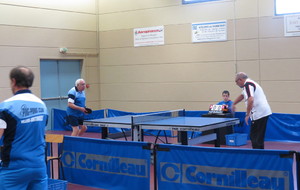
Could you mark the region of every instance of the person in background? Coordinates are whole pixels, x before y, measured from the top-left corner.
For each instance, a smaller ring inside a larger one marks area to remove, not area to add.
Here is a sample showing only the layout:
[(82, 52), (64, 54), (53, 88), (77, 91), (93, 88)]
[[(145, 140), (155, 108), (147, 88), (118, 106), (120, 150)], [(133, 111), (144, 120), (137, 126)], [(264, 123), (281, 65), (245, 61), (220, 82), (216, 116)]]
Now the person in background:
[(34, 76), (33, 72), (28, 68), (23, 66), (19, 66), (11, 70), (10, 75), (10, 84), (13, 96), (0, 104), (0, 139), (3, 135), (3, 147), (1, 152), (0, 175), (0, 189), (7, 190), (17, 190), (21, 189), (40, 190), (48, 190), (47, 172), (45, 158), (45, 130), (48, 118), (47, 109), (44, 103), (39, 98), (32, 94), (29, 88), (33, 85)]
[(232, 101), (228, 98), (230, 98), (230, 92), (228, 90), (224, 90), (222, 93), (222, 95), (223, 101), (221, 101), (218, 103), (216, 104), (219, 105), (227, 105), (228, 109), (228, 111), (229, 113), (233, 114), (232, 109), (232, 107), (233, 101)]
[(236, 99), (233, 104), (233, 111), (235, 111), (235, 105), (244, 100), (246, 104), (246, 112), (245, 121), (248, 126), (249, 117), (252, 122), (250, 129), (250, 139), (252, 143), (252, 149), (264, 149), (264, 140), (266, 129), (268, 118), (272, 113), (271, 109), (269, 105), (263, 90), (259, 84), (252, 80), (248, 78), (247, 74), (243, 72), (236, 73), (235, 81), (238, 86), (243, 89), (242, 93)]
[[(230, 98), (230, 92), (228, 90), (224, 90), (222, 93), (222, 95), (223, 101), (219, 101), (221, 102), (217, 103), (217, 105), (226, 105), (228, 110), (226, 114), (226, 117), (230, 117), (230, 118), (234, 117), (234, 112), (232, 111), (232, 107), (233, 101), (232, 101), (228, 98)], [(226, 127), (226, 134), (232, 134), (234, 131), (234, 126), (230, 126)]]
[(68, 122), (72, 127), (72, 132), (71, 136), (82, 136), (87, 129), (87, 126), (83, 125), (84, 117), (84, 116), (87, 112), (86, 108), (86, 103), (85, 90), (84, 92), (86, 85), (84, 79), (77, 79), (75, 83), (75, 87), (71, 88), (68, 93), (68, 97), (67, 118)]

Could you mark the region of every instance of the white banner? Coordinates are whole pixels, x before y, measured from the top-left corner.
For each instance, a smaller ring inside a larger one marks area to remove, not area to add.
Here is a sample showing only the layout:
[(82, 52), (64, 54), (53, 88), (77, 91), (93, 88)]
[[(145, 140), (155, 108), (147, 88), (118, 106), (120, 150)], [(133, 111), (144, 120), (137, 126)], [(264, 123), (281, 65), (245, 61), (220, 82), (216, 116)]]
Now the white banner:
[(300, 15), (285, 15), (284, 18), (285, 36), (300, 36)]
[(134, 47), (145, 46), (164, 45), (164, 26), (155, 26), (157, 27), (140, 28), (134, 29)]
[(192, 23), (192, 42), (203, 42), (222, 41), (226, 41), (227, 39), (227, 21), (216, 21), (214, 22), (196, 23)]

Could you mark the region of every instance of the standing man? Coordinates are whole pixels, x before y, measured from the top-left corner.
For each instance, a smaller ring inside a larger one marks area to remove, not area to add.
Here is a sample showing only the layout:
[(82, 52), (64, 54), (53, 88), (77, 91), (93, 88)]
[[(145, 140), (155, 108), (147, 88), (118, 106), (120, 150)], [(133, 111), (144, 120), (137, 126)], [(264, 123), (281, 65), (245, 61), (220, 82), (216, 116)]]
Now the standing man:
[(77, 79), (75, 83), (75, 87), (71, 88), (68, 93), (68, 106), (67, 108), (68, 122), (72, 127), (72, 132), (71, 136), (79, 136), (83, 135), (87, 128), (83, 123), (84, 119), (84, 114), (87, 113), (85, 106), (86, 99), (84, 90), (85, 90), (86, 85), (84, 80), (82, 79)]
[(237, 97), (233, 104), (233, 108), (235, 111), (235, 105), (244, 99), (246, 104), (246, 109), (247, 107), (245, 121), (248, 126), (249, 117), (251, 119), (252, 123), (250, 131), (250, 139), (252, 143), (252, 149), (264, 149), (264, 140), (266, 129), (268, 118), (272, 113), (269, 105), (265, 95), (261, 86), (254, 81), (248, 78), (246, 73), (241, 72), (236, 74), (235, 81), (238, 86), (244, 90), (241, 95)]
[(3, 148), (1, 155), (2, 162), (0, 164), (0, 189), (7, 190), (27, 189), (34, 190), (47, 190), (47, 174), (45, 158), (45, 129), (48, 118), (47, 109), (44, 103), (39, 98), (32, 94), (29, 89), (32, 85), (34, 78), (33, 72), (27, 67), (20, 66), (11, 70), (10, 75), (10, 81), (11, 89), (14, 95), (0, 104), (0, 139), (3, 135)]

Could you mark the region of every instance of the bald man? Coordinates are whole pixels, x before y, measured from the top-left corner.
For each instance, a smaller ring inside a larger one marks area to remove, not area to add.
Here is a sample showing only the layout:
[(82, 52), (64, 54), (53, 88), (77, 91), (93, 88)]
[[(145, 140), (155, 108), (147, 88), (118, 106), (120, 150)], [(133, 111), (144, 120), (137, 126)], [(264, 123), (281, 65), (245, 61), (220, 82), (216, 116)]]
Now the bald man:
[(244, 100), (246, 104), (246, 112), (245, 121), (247, 125), (250, 117), (252, 124), (250, 130), (250, 139), (252, 143), (252, 149), (264, 149), (264, 141), (266, 129), (268, 118), (272, 113), (271, 109), (269, 105), (263, 90), (259, 84), (249, 78), (245, 72), (240, 72), (236, 74), (235, 81), (238, 86), (243, 89), (242, 93), (237, 97), (233, 104), (233, 110), (235, 111), (236, 107), (234, 106), (243, 100)]
[(0, 139), (3, 135), (3, 150), (1, 151), (0, 174), (0, 190), (17, 190), (21, 189), (40, 190), (48, 190), (47, 179), (47, 172), (45, 160), (45, 130), (48, 118), (47, 108), (43, 102), (28, 89), (33, 85), (34, 75), (31, 69), (23, 66), (20, 66), (12, 69), (9, 76), (10, 80), (10, 84), (13, 95), (11, 98), (7, 99), (0, 104)]

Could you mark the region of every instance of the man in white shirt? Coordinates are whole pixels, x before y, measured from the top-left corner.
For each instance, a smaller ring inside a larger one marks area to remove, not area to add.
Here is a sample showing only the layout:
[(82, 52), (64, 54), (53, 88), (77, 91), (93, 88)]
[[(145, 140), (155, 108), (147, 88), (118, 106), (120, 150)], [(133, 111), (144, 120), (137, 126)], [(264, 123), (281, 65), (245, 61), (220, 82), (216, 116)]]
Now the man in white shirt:
[(264, 149), (264, 140), (266, 129), (268, 118), (272, 113), (272, 112), (265, 95), (260, 85), (254, 81), (248, 78), (247, 73), (241, 72), (236, 74), (235, 82), (239, 87), (243, 89), (242, 94), (237, 97), (233, 104), (233, 109), (235, 112), (235, 105), (242, 101), (244, 99), (247, 108), (246, 113), (245, 121), (248, 126), (249, 117), (251, 119), (252, 123), (250, 131), (250, 139), (252, 143), (252, 149)]

